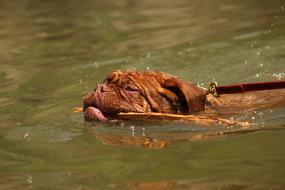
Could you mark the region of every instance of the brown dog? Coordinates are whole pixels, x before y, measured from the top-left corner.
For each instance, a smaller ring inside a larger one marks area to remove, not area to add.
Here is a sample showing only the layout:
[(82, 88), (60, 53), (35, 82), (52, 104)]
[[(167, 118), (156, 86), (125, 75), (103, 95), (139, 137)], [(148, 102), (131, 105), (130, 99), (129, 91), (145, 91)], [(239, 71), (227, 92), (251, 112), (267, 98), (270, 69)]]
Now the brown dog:
[(110, 119), (116, 118), (116, 115), (121, 112), (136, 112), (141, 113), (152, 112), (186, 114), (191, 114), (204, 111), (208, 112), (227, 113), (233, 113), (263, 108), (285, 102), (285, 90), (275, 90), (273, 97), (270, 91), (266, 91), (234, 95), (224, 95), (217, 98), (211, 95), (207, 95), (207, 91), (191, 83), (170, 75), (164, 73), (151, 71), (116, 71), (106, 78), (102, 84), (98, 84), (95, 89), (88, 93), (84, 99), (84, 116), (87, 121), (106, 121)]

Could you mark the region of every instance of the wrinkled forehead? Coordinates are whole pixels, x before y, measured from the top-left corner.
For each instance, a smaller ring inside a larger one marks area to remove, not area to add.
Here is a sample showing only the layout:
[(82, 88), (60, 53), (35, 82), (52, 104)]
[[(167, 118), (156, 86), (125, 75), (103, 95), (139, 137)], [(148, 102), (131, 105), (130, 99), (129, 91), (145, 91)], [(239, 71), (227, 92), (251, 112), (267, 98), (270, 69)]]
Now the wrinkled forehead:
[(133, 77), (138, 77), (138, 73), (129, 71), (131, 72), (126, 71), (122, 72), (123, 71), (114, 71), (116, 72), (112, 72), (104, 81), (104, 83), (113, 84), (119, 85), (120, 86), (124, 86), (132, 82)]

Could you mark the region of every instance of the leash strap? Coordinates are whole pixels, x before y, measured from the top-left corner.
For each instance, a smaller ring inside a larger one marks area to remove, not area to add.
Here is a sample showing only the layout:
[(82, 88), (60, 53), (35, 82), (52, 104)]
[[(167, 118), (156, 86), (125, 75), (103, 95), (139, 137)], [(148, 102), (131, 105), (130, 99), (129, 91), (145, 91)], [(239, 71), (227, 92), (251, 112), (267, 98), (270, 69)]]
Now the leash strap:
[(247, 83), (237, 84), (226, 86), (218, 86), (217, 82), (211, 83), (208, 91), (209, 93), (215, 95), (213, 96), (218, 96), (222, 94), (229, 94), (242, 93), (252, 91), (271, 90), (276, 89), (280, 89), (285, 88), (285, 81), (272, 81), (274, 82), (269, 82), (251, 83)]

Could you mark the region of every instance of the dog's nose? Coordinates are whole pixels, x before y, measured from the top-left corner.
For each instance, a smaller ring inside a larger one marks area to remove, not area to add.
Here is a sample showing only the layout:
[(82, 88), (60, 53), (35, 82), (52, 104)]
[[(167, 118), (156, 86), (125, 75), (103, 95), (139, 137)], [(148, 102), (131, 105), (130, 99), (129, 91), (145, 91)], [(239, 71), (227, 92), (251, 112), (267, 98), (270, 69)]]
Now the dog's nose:
[(94, 92), (92, 91), (90, 92), (84, 97), (83, 102), (83, 108), (84, 110), (90, 106), (94, 106), (94, 99), (93, 101), (94, 97)]

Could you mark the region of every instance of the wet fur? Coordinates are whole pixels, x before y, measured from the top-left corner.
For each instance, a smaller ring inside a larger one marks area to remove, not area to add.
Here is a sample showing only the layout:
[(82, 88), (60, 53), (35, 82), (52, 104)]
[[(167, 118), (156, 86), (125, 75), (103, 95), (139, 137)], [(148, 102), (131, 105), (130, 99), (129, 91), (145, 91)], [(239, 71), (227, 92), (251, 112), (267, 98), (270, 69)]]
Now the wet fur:
[[(88, 109), (88, 107), (98, 108), (106, 117), (115, 117), (120, 112), (140, 112), (138, 113), (155, 112), (166, 113), (191, 114), (200, 112), (221, 113), (241, 113), (241, 112), (267, 108), (273, 106), (285, 104), (285, 90), (280, 90), (262, 91), (251, 93), (247, 93), (231, 95), (223, 95), (219, 97), (215, 97), (211, 95), (207, 95), (207, 92), (191, 83), (165, 73), (150, 71), (117, 71), (110, 74), (102, 83), (97, 85), (94, 90), (93, 90), (86, 95), (84, 99), (84, 110)], [(85, 113), (86, 119), (93, 118), (92, 113)], [(91, 114), (90, 118), (88, 114)]]

